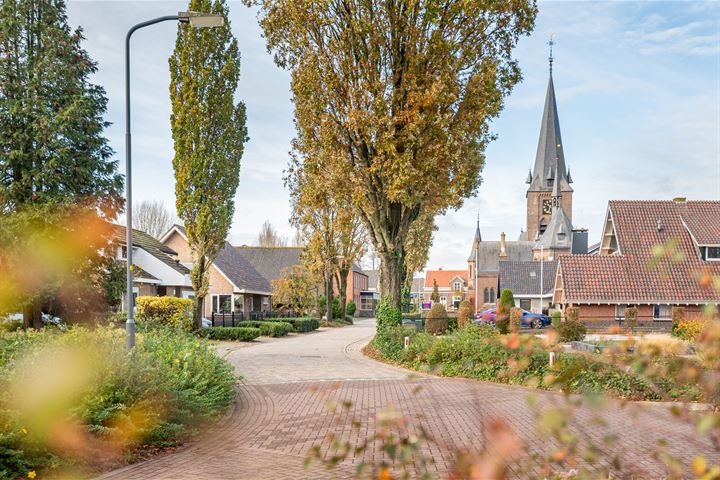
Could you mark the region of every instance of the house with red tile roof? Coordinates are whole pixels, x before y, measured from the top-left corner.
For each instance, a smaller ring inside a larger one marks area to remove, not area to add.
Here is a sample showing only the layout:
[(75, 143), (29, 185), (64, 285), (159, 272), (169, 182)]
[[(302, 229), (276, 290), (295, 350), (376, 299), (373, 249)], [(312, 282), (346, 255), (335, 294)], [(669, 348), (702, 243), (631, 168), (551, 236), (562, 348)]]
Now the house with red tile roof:
[(688, 201), (678, 199), (671, 201), (609, 201), (598, 255), (567, 255), (559, 257), (553, 299), (562, 308), (572, 305), (579, 306), (582, 320), (610, 323), (623, 320), (627, 306), (638, 307), (638, 319), (641, 324), (669, 325), (673, 306), (684, 306), (686, 317), (701, 315), (707, 305), (720, 305), (720, 294), (707, 279), (720, 276), (720, 201)]
[(436, 282), (440, 296), (440, 302), (447, 310), (452, 311), (457, 310), (460, 302), (468, 297), (468, 270), (445, 270), (441, 268), (437, 270), (430, 270), (426, 271), (423, 292), (423, 301), (430, 301), (434, 288)]

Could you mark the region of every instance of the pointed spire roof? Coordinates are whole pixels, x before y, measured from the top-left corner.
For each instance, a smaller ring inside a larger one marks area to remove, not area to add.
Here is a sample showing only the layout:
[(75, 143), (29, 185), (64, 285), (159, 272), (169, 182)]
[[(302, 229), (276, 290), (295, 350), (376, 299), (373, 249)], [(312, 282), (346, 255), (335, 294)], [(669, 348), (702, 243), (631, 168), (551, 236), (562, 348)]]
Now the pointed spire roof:
[(475, 261), (477, 252), (479, 245), (482, 240), (481, 234), (479, 226), (479, 212), (478, 214), (476, 228), (473, 243), (472, 249), (467, 262)]
[[(551, 191), (554, 183), (560, 182), (561, 191), (573, 191), (568, 181), (556, 101), (552, 73), (549, 78), (542, 120), (538, 145), (529, 191)], [(559, 175), (553, 175), (557, 168)]]
[(545, 231), (540, 237), (534, 248), (539, 249), (541, 245), (545, 249), (572, 249), (573, 226), (562, 207), (559, 206), (554, 209), (551, 220)]

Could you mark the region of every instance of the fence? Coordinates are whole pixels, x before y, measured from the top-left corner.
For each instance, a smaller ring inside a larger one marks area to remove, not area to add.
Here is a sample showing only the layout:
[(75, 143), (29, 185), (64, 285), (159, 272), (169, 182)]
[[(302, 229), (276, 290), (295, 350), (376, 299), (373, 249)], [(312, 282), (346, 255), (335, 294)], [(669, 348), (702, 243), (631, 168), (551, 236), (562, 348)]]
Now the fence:
[[(211, 312), (211, 325), (214, 327), (218, 326), (225, 327), (234, 327), (239, 322), (246, 320), (244, 313), (240, 312), (221, 313)], [(250, 312), (248, 320), (255, 321), (276, 318), (294, 318), (298, 315), (292, 310), (288, 310), (286, 311), (260, 311)]]

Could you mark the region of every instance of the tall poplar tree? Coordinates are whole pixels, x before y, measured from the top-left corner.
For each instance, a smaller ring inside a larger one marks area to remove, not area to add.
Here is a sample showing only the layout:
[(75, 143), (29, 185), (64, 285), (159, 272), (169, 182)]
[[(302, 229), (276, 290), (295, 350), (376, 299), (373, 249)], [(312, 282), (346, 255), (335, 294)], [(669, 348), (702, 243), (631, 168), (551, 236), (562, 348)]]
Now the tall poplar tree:
[(190, 0), (189, 10), (224, 15), (225, 25), (217, 28), (196, 29), (186, 24), (179, 24), (175, 50), (169, 61), (171, 77), (170, 94), (172, 105), (171, 125), (175, 151), (173, 162), (176, 180), (176, 205), (178, 214), (184, 223), (193, 257), (191, 280), (195, 292), (194, 321), (196, 328), (201, 328), (202, 309), (209, 285), (208, 272), (210, 266), (225, 243), (234, 212), (234, 198), (239, 182), (240, 163), (247, 137), (245, 104), (234, 99), (240, 75), (240, 56), (236, 39), (232, 34), (227, 16), (228, 10), (223, 0)]
[(501, 112), (503, 100), (522, 76), (511, 53), (520, 36), (532, 31), (537, 10), (534, 0), (398, 0), (300, 1), (244, 0), (246, 4), (258, 6), (260, 23), (277, 64), (291, 71), (297, 137), (294, 148), (303, 161), (317, 163), (317, 169), (336, 180), (346, 179), (352, 187), (348, 196), (360, 213), (375, 250), (381, 259), (381, 289), (399, 308), (405, 271), (407, 239), (415, 222), (427, 215), (436, 215), (461, 206), (464, 199), (478, 191), (486, 147), (493, 138), (489, 122)]
[[(88, 220), (89, 216), (114, 219), (122, 206), (123, 177), (117, 173), (117, 163), (103, 131), (109, 124), (103, 119), (107, 104), (104, 88), (90, 83), (90, 76), (96, 72), (97, 66), (80, 44), (84, 39), (81, 28), (71, 30), (67, 20), (65, 2), (61, 0), (1, 0), (0, 5), (0, 224), (3, 230), (0, 240), (0, 262), (6, 267), (16, 260), (18, 265), (23, 265), (22, 258), (13, 259), (13, 252), (22, 252), (23, 247), (41, 238), (48, 242), (66, 235), (82, 238), (100, 223)], [(77, 312), (76, 318), (84, 318), (86, 309), (75, 300), (90, 297), (89, 293), (69, 295), (59, 291), (71, 283), (66, 272), (56, 272), (50, 267), (41, 272), (43, 282), (25, 282), (5, 308), (24, 309), (25, 326), (42, 326), (39, 313), (50, 304), (57, 313), (59, 303), (66, 321), (70, 311)], [(107, 240), (105, 232), (92, 240), (82, 255), (73, 255), (75, 274), (83, 264), (82, 284), (89, 291), (103, 281), (92, 281), (91, 277), (105, 273), (97, 253)], [(69, 245), (57, 245), (61, 249)]]

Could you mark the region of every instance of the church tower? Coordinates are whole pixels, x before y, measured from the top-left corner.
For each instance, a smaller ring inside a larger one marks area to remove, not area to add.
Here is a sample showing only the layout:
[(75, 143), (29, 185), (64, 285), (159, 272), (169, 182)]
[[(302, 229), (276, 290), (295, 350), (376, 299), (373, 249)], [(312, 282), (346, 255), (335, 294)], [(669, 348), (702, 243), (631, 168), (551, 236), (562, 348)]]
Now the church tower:
[(533, 169), (528, 174), (526, 182), (529, 186), (526, 194), (527, 202), (527, 226), (524, 240), (532, 241), (544, 233), (551, 220), (553, 212), (553, 188), (561, 192), (560, 205), (571, 222), (572, 220), (572, 179), (566, 166), (558, 115), (552, 73), (553, 58), (552, 53), (553, 39), (549, 41), (550, 53), (549, 61), (550, 71), (536, 157)]

